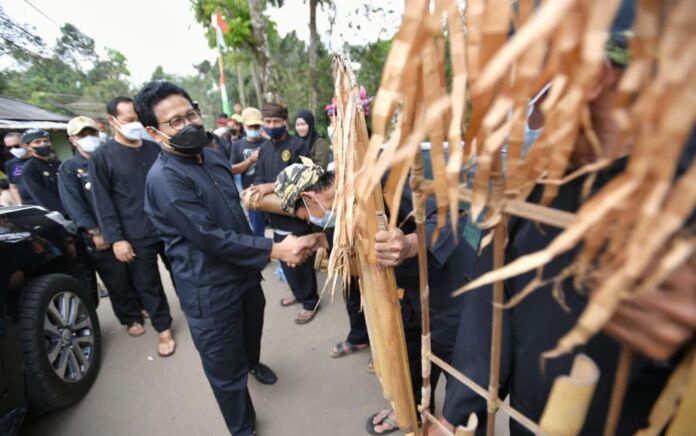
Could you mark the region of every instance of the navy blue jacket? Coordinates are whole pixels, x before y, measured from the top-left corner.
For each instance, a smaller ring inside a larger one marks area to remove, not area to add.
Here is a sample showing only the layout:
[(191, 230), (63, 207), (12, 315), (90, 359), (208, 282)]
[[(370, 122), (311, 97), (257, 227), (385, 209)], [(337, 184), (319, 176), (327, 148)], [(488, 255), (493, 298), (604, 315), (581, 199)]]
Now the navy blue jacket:
[[(308, 156), (308, 150), (303, 146), (303, 142), (298, 138), (289, 134), (283, 141), (276, 143), (269, 140), (264, 142), (260, 147), (259, 156), (256, 165), (256, 174), (254, 184), (275, 183), (278, 174), (288, 166), (295, 163), (300, 163), (300, 156)], [(305, 222), (296, 218), (282, 215), (269, 214), (271, 225), (274, 229), (291, 232), (296, 235), (302, 235), (311, 233), (311, 227)]]
[(135, 246), (144, 246), (159, 243), (160, 241), (154, 228), (147, 219), (144, 210), (144, 200), (145, 182), (147, 174), (160, 152), (160, 146), (151, 141), (143, 140), (141, 146), (137, 148), (125, 146), (113, 139), (98, 147), (89, 160), (89, 170), (92, 186), (92, 194), (100, 228), (107, 243), (111, 244), (125, 239)]
[(98, 228), (96, 215), (92, 201), (91, 189), (92, 185), (89, 177), (88, 166), (89, 161), (78, 152), (73, 158), (62, 163), (59, 168), (58, 188), (61, 201), (65, 209), (77, 227), (82, 230), (88, 230)]
[[(585, 345), (559, 358), (547, 360), (543, 369), (540, 362), (541, 353), (553, 349), (560, 337), (574, 326), (587, 303), (587, 294), (576, 290), (570, 277), (562, 283), (562, 294), (570, 312), (564, 311), (552, 294), (552, 284), (542, 286), (513, 308), (503, 311), (503, 327), (500, 378), (500, 399), (510, 393), (510, 404), (527, 417), (539, 421), (555, 378), (569, 373), (575, 356), (579, 351), (586, 354), (600, 367), (600, 377), (581, 435), (601, 434), (606, 416), (620, 348), (618, 344), (603, 333), (597, 334)], [(452, 365), (484, 387), (488, 384), (490, 361), (491, 310), (492, 286), (488, 285), (465, 294)], [(632, 434), (646, 424), (645, 420), (671, 369), (669, 364), (657, 364), (637, 354), (633, 362), (626, 398), (617, 434)], [(515, 217), (510, 219), (508, 225), (509, 241), (506, 248), (505, 263), (545, 248), (562, 230)], [(448, 421), (458, 424), (465, 422), (471, 412), (479, 414), (479, 429), (485, 429), (486, 401), (460, 383), (448, 384), (443, 413)], [(575, 212), (580, 207), (584, 179), (580, 178), (563, 185), (551, 207), (561, 210)], [(535, 277), (535, 270), (505, 280), (505, 299), (510, 299), (521, 291)], [(573, 262), (575, 253), (567, 252), (553, 259), (544, 269), (543, 279), (552, 279)], [(492, 244), (488, 244), (476, 261), (474, 278), (492, 269)], [(616, 167), (598, 174), (597, 189), (621, 171), (622, 161)], [(513, 435), (528, 433), (511, 419), (509, 432)], [(535, 202), (540, 199), (542, 191), (538, 186), (527, 201)]]
[(171, 263), (174, 277), (182, 308), (188, 316), (199, 317), (233, 303), (247, 290), (261, 282), (261, 271), (269, 261), (272, 244), (270, 239), (254, 236), (243, 211), (230, 167), (218, 151), (206, 148), (199, 157), (183, 157), (166, 152), (162, 152), (150, 171), (146, 180), (145, 211), (165, 243), (166, 254)]

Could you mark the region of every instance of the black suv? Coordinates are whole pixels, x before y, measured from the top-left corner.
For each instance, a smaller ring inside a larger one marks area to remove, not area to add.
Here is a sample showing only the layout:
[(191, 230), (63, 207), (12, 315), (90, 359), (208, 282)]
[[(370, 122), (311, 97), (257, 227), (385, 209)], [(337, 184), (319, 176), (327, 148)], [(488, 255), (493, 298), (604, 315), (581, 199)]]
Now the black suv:
[(97, 292), (88, 288), (85, 273), (76, 258), (74, 234), (70, 231), (71, 223), (57, 212), (49, 212), (38, 206), (0, 207), (0, 434), (12, 435), (17, 433), (26, 413), (42, 413), (64, 407), (77, 401), (85, 395), (95, 380), (100, 367), (101, 347), (100, 329), (96, 311), (98, 300)]

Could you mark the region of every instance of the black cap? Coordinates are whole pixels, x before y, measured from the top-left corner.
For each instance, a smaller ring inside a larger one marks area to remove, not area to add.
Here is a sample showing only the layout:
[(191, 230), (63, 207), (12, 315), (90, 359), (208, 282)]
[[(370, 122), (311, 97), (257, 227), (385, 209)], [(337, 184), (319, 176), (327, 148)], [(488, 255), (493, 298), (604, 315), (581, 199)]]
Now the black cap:
[(34, 140), (41, 138), (48, 138), (50, 134), (46, 131), (41, 129), (29, 129), (22, 134), (21, 138), (21, 142), (25, 144), (29, 144)]

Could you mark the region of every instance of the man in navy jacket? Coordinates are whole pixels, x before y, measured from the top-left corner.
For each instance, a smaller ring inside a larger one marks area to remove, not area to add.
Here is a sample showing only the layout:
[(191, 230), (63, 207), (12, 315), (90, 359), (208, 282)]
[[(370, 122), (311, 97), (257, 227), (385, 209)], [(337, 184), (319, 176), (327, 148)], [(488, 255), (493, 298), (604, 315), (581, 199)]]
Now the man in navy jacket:
[(247, 312), (247, 306), (259, 307), (253, 299), (263, 298), (261, 286), (261, 271), (272, 257), (294, 265), (302, 263), (311, 252), (310, 240), (290, 236), (280, 243), (273, 243), (270, 239), (254, 236), (243, 212), (229, 165), (218, 152), (206, 147), (212, 138), (203, 128), (201, 118), (187, 92), (170, 82), (158, 81), (145, 85), (136, 98), (136, 109), (149, 134), (159, 143), (163, 150), (147, 176), (145, 210), (165, 243), (167, 256), (170, 260), (181, 306), (187, 318), (192, 337), (201, 357), (204, 369), (230, 432), (237, 436), (252, 435), (255, 427), (255, 411), (247, 388), (248, 360), (247, 354), (255, 339), (245, 337), (249, 330), (244, 327), (249, 319), (260, 315)]

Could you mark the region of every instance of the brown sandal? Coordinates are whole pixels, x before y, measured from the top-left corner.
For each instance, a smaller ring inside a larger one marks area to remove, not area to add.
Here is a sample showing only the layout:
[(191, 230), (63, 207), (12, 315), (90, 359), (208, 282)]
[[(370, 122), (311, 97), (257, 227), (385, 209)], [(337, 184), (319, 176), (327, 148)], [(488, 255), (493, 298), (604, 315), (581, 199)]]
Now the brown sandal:
[(145, 330), (143, 324), (137, 322), (133, 322), (128, 325), (127, 330), (128, 334), (133, 337), (135, 337), (142, 336), (145, 332)]
[(303, 325), (308, 323), (312, 321), (316, 315), (317, 311), (318, 313), (319, 308), (317, 307), (314, 311), (306, 310), (307, 309), (302, 309), (295, 318), (295, 323), (299, 325)]
[[(174, 354), (176, 349), (176, 343), (173, 336), (170, 331), (166, 333), (164, 332), (160, 334), (158, 340), (158, 355), (161, 357), (168, 357)], [(163, 346), (168, 347), (171, 351), (162, 351)]]

